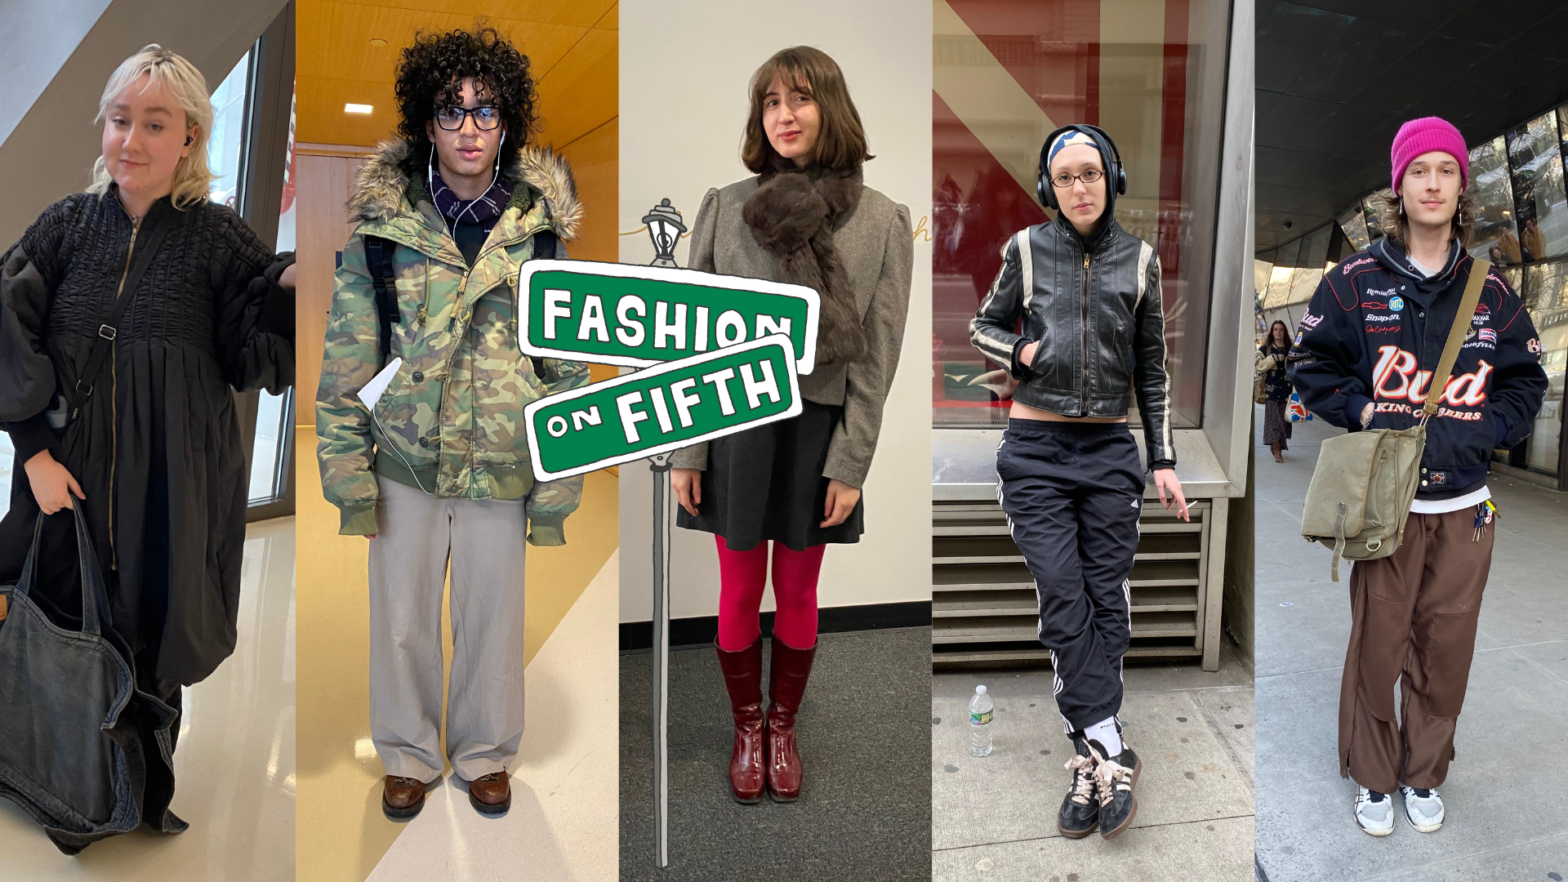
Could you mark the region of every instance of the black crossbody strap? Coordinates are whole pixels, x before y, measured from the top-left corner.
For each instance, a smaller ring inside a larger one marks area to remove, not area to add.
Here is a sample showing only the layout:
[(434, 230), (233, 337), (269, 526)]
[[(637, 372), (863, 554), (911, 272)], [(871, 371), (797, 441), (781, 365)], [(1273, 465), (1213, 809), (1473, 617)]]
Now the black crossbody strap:
[[(557, 236), (555, 232), (547, 227), (534, 232), (530, 259), (555, 259), (557, 241)], [(529, 356), (535, 375), (543, 380), (542, 359), (533, 356)]]
[[(156, 218), (143, 240), (139, 242), (133, 236), (131, 263), (108, 314), (98, 328), (86, 365), (73, 386), (65, 390), (73, 420), (93, 393), (98, 376), (110, 354), (123, 316), (133, 298), (139, 282), (169, 230), (177, 221), (172, 218)], [(148, 217), (154, 216), (150, 210)]]
[(367, 263), (375, 295), (376, 311), (378, 319), (378, 332), (380, 363), (385, 365), (391, 352), (392, 327), (401, 319), (396, 296), (394, 253), (395, 243), (378, 236), (364, 236)]

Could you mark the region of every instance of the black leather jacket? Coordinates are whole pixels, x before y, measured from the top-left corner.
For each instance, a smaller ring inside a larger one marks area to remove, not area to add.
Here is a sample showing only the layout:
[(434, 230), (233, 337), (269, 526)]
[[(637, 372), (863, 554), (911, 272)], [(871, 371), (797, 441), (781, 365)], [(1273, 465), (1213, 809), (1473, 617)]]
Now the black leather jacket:
[[(1170, 422), (1169, 380), (1166, 372), (1159, 261), (1152, 246), (1122, 230), (1112, 216), (1088, 250), (1078, 233), (1061, 220), (1033, 226), (1014, 235), (1003, 249), (1003, 267), (970, 324), (971, 342), (986, 357), (1006, 366), (1019, 382), (1013, 400), (1040, 409), (1069, 416), (1117, 417), (1127, 415), (1127, 391), (1130, 384), (1136, 393), (1150, 468), (1175, 466), (1175, 455)], [(1019, 364), (1018, 353), (1030, 341), (1039, 342), (1031, 364)], [(1014, 331), (1022, 317), (1022, 335)]]

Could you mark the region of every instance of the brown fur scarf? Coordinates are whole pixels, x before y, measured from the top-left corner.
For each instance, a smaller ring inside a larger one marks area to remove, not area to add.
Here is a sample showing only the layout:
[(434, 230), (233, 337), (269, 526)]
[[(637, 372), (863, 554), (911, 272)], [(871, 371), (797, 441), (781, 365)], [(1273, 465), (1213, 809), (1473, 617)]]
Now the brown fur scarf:
[(822, 297), (815, 364), (847, 364), (860, 358), (866, 351), (866, 341), (854, 295), (846, 271), (834, 250), (833, 232), (855, 212), (863, 190), (860, 170), (841, 172), (825, 171), (815, 180), (802, 171), (765, 173), (755, 193), (744, 203), (743, 218), (758, 245), (778, 258), (783, 281), (812, 287)]

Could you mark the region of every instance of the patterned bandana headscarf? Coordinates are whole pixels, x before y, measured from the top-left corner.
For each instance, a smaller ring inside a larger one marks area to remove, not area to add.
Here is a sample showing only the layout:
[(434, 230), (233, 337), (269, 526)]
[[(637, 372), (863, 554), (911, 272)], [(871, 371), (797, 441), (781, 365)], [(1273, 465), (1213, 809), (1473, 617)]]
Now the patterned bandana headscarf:
[(447, 187), (440, 175), (439, 168), (434, 168), (431, 181), (434, 203), (441, 215), (456, 223), (479, 223), (487, 236), (510, 201), (511, 183), (505, 176), (497, 175), (489, 188), (476, 199), (466, 201), (461, 199)]

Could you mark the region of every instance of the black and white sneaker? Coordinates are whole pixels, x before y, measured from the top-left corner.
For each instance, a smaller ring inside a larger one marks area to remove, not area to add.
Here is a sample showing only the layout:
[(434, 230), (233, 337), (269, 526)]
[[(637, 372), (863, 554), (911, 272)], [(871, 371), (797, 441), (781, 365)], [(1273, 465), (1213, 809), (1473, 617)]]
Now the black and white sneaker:
[(1104, 757), (1104, 747), (1092, 739), (1089, 743), (1091, 755), (1096, 761), (1095, 772), (1097, 793), (1099, 801), (1099, 827), (1103, 838), (1108, 839), (1116, 837), (1129, 827), (1137, 813), (1137, 803), (1134, 794), (1134, 788), (1141, 769), (1141, 761), (1132, 749), (1124, 744), (1121, 753), (1109, 758)]
[(1359, 786), (1354, 806), (1354, 816), (1359, 827), (1371, 836), (1382, 837), (1390, 835), (1393, 829), (1394, 816), (1392, 802), (1388, 795)]
[(1098, 828), (1100, 812), (1095, 773), (1097, 762), (1087, 742), (1082, 736), (1072, 738), (1076, 753), (1064, 766), (1073, 773), (1070, 789), (1063, 800), (1058, 816), (1058, 830), (1065, 838), (1078, 839), (1086, 837)]
[(1412, 827), (1419, 832), (1428, 833), (1435, 832), (1441, 828), (1444, 818), (1444, 806), (1436, 788), (1417, 788), (1401, 785), (1400, 790), (1404, 800), (1404, 813)]

